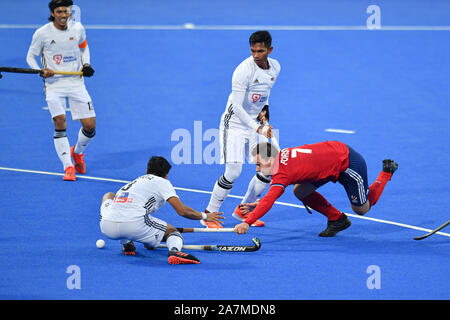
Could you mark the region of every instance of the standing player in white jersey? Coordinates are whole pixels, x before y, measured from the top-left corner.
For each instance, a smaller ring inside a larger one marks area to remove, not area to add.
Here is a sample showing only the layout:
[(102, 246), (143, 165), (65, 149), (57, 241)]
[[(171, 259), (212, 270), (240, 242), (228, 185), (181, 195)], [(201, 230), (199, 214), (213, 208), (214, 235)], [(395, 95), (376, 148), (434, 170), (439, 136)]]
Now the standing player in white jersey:
[[(54, 145), (59, 158), (64, 166), (65, 173), (63, 180), (76, 181), (76, 173), (86, 173), (86, 168), (82, 153), (95, 135), (96, 122), (95, 113), (91, 99), (85, 87), (83, 77), (77, 76), (55, 75), (53, 71), (82, 71), (84, 76), (89, 77), (93, 75), (94, 71), (90, 64), (90, 53), (87, 43), (85, 30), (80, 22), (76, 22), (71, 19), (71, 7), (74, 3), (70, 0), (53, 0), (49, 3), (50, 15), (50, 22), (38, 29), (33, 36), (26, 59), (29, 66), (34, 69), (40, 69), (35, 57), (41, 56), (42, 67), (44, 71), (41, 75), (44, 79), (44, 89), (48, 106), (54, 125)], [(79, 131), (77, 143), (71, 147), (66, 133), (66, 100), (68, 100), (73, 120), (80, 120), (82, 126)]]
[[(225, 164), (225, 172), (216, 182), (208, 205), (205, 212), (218, 212), (221, 205), (230, 192), (235, 180), (240, 176), (245, 159), (251, 161), (250, 152), (259, 142), (263, 142), (272, 136), (272, 127), (265, 125), (269, 117), (269, 101), (270, 92), (280, 72), (280, 65), (277, 60), (267, 57), (273, 51), (271, 34), (267, 31), (257, 31), (251, 35), (249, 41), (251, 52), (251, 56), (240, 63), (233, 73), (232, 82), (232, 91), (228, 99), (226, 109), (222, 116), (219, 129), (220, 133), (221, 164)], [(270, 177), (257, 172), (249, 183), (248, 189), (242, 203), (255, 202), (264, 191), (271, 181)], [(232, 216), (243, 222), (247, 215), (238, 206)], [(220, 224), (214, 222), (200, 221), (209, 228), (223, 228)], [(257, 226), (263, 226), (264, 222), (258, 220), (252, 225)]]
[(141, 242), (147, 247), (157, 248), (161, 241), (165, 241), (169, 250), (168, 263), (173, 264), (198, 264), (199, 260), (193, 256), (182, 252), (183, 239), (179, 231), (171, 225), (160, 219), (153, 217), (154, 213), (164, 205), (167, 200), (179, 215), (192, 220), (203, 220), (220, 224), (219, 219), (223, 219), (222, 213), (204, 213), (198, 212), (182, 203), (167, 177), (171, 166), (165, 158), (153, 156), (147, 164), (147, 174), (139, 177), (121, 188), (116, 194), (109, 192), (103, 196), (101, 208), (100, 227), (103, 234), (112, 239), (120, 240), (125, 255), (134, 255), (136, 251), (133, 241)]

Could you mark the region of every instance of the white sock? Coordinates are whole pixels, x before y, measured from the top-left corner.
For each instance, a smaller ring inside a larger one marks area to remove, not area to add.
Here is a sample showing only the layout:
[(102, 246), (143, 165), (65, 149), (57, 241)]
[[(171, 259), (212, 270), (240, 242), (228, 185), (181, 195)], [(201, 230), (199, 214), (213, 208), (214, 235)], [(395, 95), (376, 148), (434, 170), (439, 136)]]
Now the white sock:
[(263, 194), (267, 187), (270, 183), (270, 178), (260, 174), (256, 174), (249, 183), (247, 191), (241, 203), (253, 203)]
[(222, 188), (216, 181), (209, 203), (206, 209), (210, 212), (219, 212), (219, 210), (223, 202), (227, 197), (231, 190), (232, 189), (226, 189)]
[(178, 251), (181, 251), (183, 244), (183, 239), (179, 231), (175, 231), (168, 235), (166, 242), (167, 246), (167, 249), (168, 247), (169, 251), (173, 251), (174, 249)]
[(231, 190), (233, 186), (234, 181), (240, 176), (242, 169), (242, 163), (227, 163), (226, 165), (225, 172), (217, 181), (214, 187), (207, 209), (210, 212), (218, 212), (223, 202), (227, 197)]
[(87, 146), (93, 138), (95, 135), (95, 130), (91, 133), (90, 133), (86, 131), (82, 128), (80, 128), (78, 136), (78, 140), (75, 146), (74, 151), (77, 154), (82, 154)]
[(54, 143), (55, 149), (59, 158), (63, 165), (65, 170), (68, 167), (73, 165), (72, 162), (70, 152), (70, 145), (67, 137), (65, 131), (63, 133), (62, 131), (56, 132), (55, 130)]

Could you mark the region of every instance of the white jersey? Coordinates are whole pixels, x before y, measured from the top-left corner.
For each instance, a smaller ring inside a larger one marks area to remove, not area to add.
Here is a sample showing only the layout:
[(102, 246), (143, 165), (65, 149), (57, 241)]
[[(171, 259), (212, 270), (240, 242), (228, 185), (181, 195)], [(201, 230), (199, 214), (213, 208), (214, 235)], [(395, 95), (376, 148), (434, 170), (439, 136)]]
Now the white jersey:
[(150, 215), (159, 209), (172, 197), (177, 197), (175, 190), (169, 180), (151, 174), (147, 174), (137, 178), (117, 191), (116, 195), (111, 205), (108, 206), (108, 210), (102, 211), (102, 219), (117, 222), (141, 221), (145, 215), (150, 214)]
[[(223, 125), (227, 128), (244, 128), (248, 129), (255, 125), (257, 117), (263, 108), (268, 102), (271, 90), (279, 74), (281, 68), (279, 62), (273, 58), (268, 58), (269, 65), (269, 69), (261, 69), (255, 62), (252, 56), (241, 62), (234, 72), (232, 79), (232, 92), (229, 96), (226, 109), (222, 116)], [(248, 116), (243, 117), (237, 108), (242, 108)]]
[[(73, 71), (77, 72), (81, 70), (84, 63), (89, 63), (89, 61), (82, 61), (80, 49), (87, 47), (85, 30), (81, 23), (71, 21), (66, 30), (60, 30), (56, 28), (52, 22), (50, 22), (40, 28), (34, 33), (31, 44), (28, 51), (34, 56), (41, 56), (42, 68), (48, 68), (55, 71)], [(45, 79), (45, 87), (52, 90), (61, 91), (76, 90), (84, 86), (84, 81), (83, 77), (78, 76), (56, 75)]]

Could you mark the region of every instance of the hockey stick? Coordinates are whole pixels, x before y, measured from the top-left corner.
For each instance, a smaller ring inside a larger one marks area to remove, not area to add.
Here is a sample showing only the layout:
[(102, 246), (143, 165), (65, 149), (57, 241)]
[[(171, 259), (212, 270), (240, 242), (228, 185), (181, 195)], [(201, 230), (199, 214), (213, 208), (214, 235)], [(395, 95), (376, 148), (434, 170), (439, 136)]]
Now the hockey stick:
[[(30, 74), (39, 74), (44, 72), (43, 70), (39, 69), (28, 69), (24, 68), (6, 67), (0, 67), (0, 78), (2, 78), (1, 72), (19, 73)], [(55, 74), (64, 75), (75, 75), (79, 76), (83, 75), (82, 71), (78, 72), (60, 71), (54, 71)]]
[(176, 228), (180, 233), (184, 233), (201, 232), (234, 232), (234, 228)]
[(415, 236), (414, 240), (421, 240), (426, 238), (434, 234), (439, 231), (445, 227), (450, 224), (450, 220), (449, 220), (442, 225), (428, 233), (422, 236), (416, 237)]
[[(259, 250), (261, 246), (261, 243), (259, 239), (255, 237), (252, 240), (254, 244), (255, 245), (249, 246), (224, 245), (183, 245), (182, 249), (201, 250), (211, 251), (234, 252), (253, 252)], [(167, 244), (162, 244), (164, 245), (159, 245), (158, 248), (167, 248)]]

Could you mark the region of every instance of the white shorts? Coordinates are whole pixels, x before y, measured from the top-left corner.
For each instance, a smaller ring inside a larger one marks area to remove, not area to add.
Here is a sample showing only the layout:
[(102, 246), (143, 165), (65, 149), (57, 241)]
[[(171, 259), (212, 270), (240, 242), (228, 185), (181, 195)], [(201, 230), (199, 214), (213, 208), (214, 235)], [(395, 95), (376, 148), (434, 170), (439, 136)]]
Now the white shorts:
[(76, 120), (95, 117), (95, 113), (91, 98), (84, 86), (78, 90), (73, 92), (57, 92), (49, 90), (46, 91), (46, 99), (50, 113), (52, 118), (66, 113), (66, 101), (68, 101), (70, 108), (72, 119)]
[(124, 222), (110, 221), (106, 220), (102, 217), (113, 199), (109, 199), (104, 201), (101, 207), (100, 226), (101, 232), (110, 239), (117, 240), (132, 240), (138, 242), (144, 243), (153, 247), (157, 247), (162, 240), (167, 229), (167, 223), (160, 219), (147, 215), (143, 216), (141, 220)]
[(245, 159), (250, 163), (254, 163), (254, 162), (251, 156), (251, 152), (258, 143), (266, 142), (269, 140), (264, 136), (259, 134), (250, 128), (244, 128), (228, 127), (221, 122), (219, 130), (220, 154), (220, 164), (231, 163), (245, 163)]

